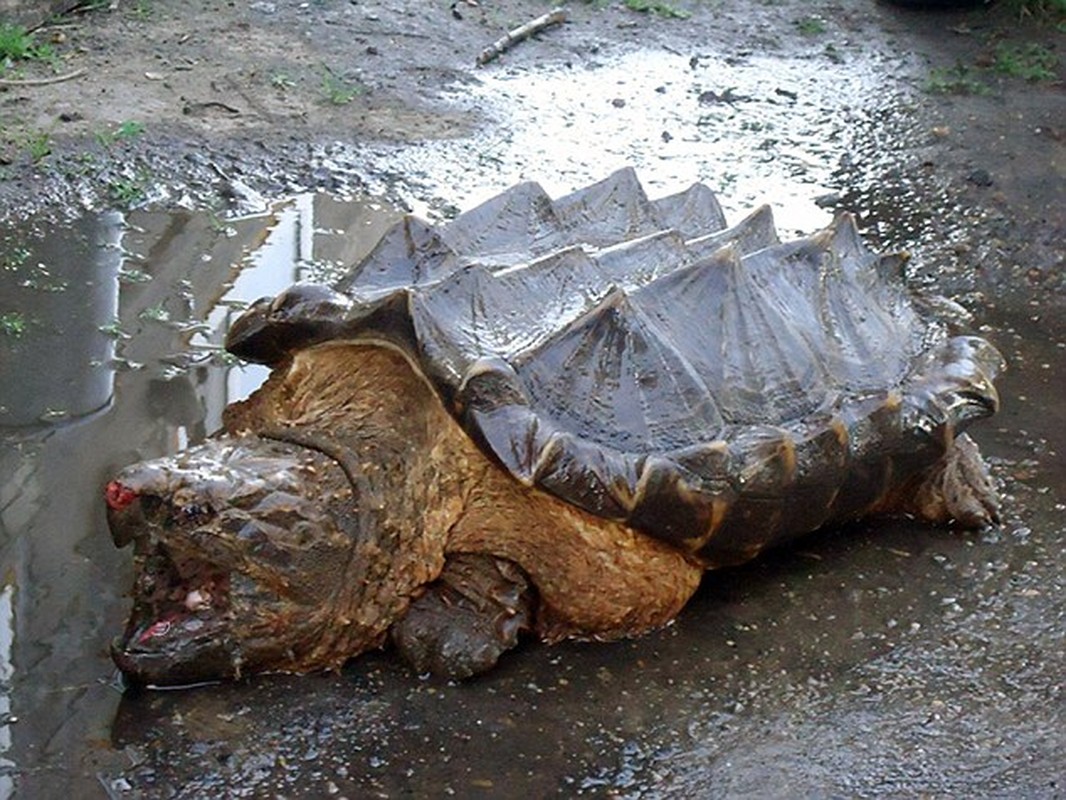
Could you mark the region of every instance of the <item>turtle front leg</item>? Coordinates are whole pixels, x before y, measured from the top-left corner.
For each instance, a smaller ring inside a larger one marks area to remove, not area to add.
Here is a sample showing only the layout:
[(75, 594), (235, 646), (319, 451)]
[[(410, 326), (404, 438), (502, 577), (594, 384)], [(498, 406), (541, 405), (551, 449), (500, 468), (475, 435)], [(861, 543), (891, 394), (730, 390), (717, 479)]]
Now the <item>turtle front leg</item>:
[(939, 461), (921, 473), (915, 481), (908, 484), (897, 496), (900, 502), (899, 509), (938, 524), (953, 522), (965, 528), (982, 528), (999, 522), (999, 497), (992, 478), (975, 442), (967, 434), (960, 434)]
[(456, 554), (449, 557), (440, 576), (412, 603), (405, 616), (391, 628), (391, 638), (400, 653), (418, 673), (430, 672), (447, 678), (464, 679), (488, 670), (495, 665), (501, 654), (517, 645), (519, 633), (532, 628), (535, 594), (525, 574), (511, 561), (486, 555)]

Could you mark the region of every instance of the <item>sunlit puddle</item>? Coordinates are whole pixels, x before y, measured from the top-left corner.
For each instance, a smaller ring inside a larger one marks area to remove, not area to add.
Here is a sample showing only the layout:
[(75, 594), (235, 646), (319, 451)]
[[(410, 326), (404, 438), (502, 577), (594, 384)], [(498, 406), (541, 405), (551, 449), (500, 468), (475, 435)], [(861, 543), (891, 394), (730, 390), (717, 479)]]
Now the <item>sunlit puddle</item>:
[[(464, 85), (456, 100), (493, 117), (495, 123), (469, 138), (422, 143), (417, 147), (388, 153), (411, 176), (426, 175), (428, 188), (463, 208), (487, 198), (502, 186), (521, 180), (537, 180), (555, 197), (598, 179), (623, 166), (634, 166), (651, 194), (664, 194), (700, 180), (717, 191), (728, 216), (738, 218), (757, 205), (771, 203), (782, 234), (804, 234), (827, 224), (845, 172), (849, 188), (864, 183), (852, 173), (863, 170), (874, 181), (888, 154), (903, 142), (901, 107), (907, 102), (897, 83), (885, 81), (886, 71), (897, 76), (905, 69), (906, 56), (881, 57), (849, 51), (843, 64), (822, 57), (788, 58), (753, 55), (728, 59), (645, 49), (605, 58), (593, 67), (548, 67), (484, 71), (480, 85)], [(895, 216), (920, 212), (915, 203)]]

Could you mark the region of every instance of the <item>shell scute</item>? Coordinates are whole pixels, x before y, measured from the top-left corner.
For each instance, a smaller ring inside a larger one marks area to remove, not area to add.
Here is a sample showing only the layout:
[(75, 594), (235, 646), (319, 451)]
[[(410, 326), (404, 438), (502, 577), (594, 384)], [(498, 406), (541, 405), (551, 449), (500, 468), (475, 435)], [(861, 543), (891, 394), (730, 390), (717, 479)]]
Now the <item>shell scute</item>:
[(586, 510), (602, 516), (617, 519), (628, 519), (632, 513), (637, 483), (642, 470), (643, 456), (602, 447), (593, 442), (569, 432), (555, 430), (544, 443), (535, 465), (534, 484), (551, 493), (564, 498)]
[(800, 423), (788, 427), (793, 436), (795, 455), (794, 473), (796, 486), (803, 488), (827, 484), (837, 485), (848, 466), (850, 458), (849, 433), (845, 423), (830, 411), (810, 415)]
[(786, 505), (783, 498), (745, 497), (737, 500), (730, 508), (723, 522), (698, 551), (712, 568), (736, 565), (751, 560), (771, 544), (778, 543), (790, 537), (784, 531), (788, 526), (784, 524)]
[(336, 290), (364, 299), (371, 299), (410, 287), (428, 284), (448, 275), (457, 265), (457, 257), (444, 241), (437, 228), (419, 218), (408, 215), (387, 231), (368, 256), (347, 275), (335, 284)]
[(663, 228), (676, 230), (687, 240), (725, 229), (727, 225), (725, 216), (713, 192), (703, 184), (696, 183), (684, 191), (651, 201), (656, 215)]
[(590, 246), (602, 247), (656, 232), (658, 223), (653, 207), (632, 168), (625, 168), (614, 173), (601, 181), (579, 189), (555, 201), (554, 208), (561, 227)]
[(735, 485), (739, 495), (749, 497), (779, 497), (785, 494), (795, 480), (796, 472), (796, 456), (795, 443), (788, 432), (780, 428), (769, 426), (751, 425), (737, 428), (730, 440), (730, 449), (732, 453)]
[(710, 530), (713, 522), (716, 499), (722, 500), (719, 488), (699, 474), (690, 472), (673, 459), (649, 455), (644, 461), (627, 520), (637, 528), (654, 528), (658, 537), (676, 544), (682, 544), (693, 536), (693, 532)]
[(717, 430), (723, 423), (710, 391), (671, 342), (665, 341), (633, 305), (623, 290), (615, 288), (600, 304), (534, 351), (516, 358), (516, 368), (529, 390), (531, 405), (543, 410), (567, 430), (589, 431), (591, 439), (611, 447), (636, 452), (669, 450), (699, 441), (710, 430)]
[(708, 257), (727, 244), (732, 244), (743, 254), (749, 254), (781, 243), (774, 222), (772, 208), (766, 204), (756, 209), (734, 226), (708, 233), (704, 231), (686, 241), (686, 246), (694, 262)]
[(477, 263), (504, 266), (528, 259), (530, 253), (536, 254), (550, 251), (563, 245), (565, 237), (561, 235), (558, 216), (550, 198), (537, 183), (525, 182), (515, 186), (457, 217), (441, 230), (441, 239), (461, 262), (476, 260)]

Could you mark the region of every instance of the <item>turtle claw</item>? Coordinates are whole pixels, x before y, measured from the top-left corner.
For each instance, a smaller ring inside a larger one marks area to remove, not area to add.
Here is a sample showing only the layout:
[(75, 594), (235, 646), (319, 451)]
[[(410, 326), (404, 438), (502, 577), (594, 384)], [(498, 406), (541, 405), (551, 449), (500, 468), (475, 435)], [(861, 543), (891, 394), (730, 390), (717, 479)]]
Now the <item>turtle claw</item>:
[(942, 458), (925, 473), (924, 479), (913, 496), (908, 510), (927, 520), (937, 523), (953, 522), (960, 527), (976, 529), (999, 524), (999, 497), (993, 480), (975, 442), (967, 434), (960, 434)]
[(502, 653), (514, 647), (521, 632), (532, 627), (533, 596), (527, 578), (512, 562), (485, 555), (459, 554), (449, 558), (439, 578), (427, 587), (422, 595), (413, 602), (404, 618), (394, 625), (391, 632), (392, 640), (404, 658), (419, 673), (431, 673), (451, 679), (465, 679), (488, 670), (494, 666)]

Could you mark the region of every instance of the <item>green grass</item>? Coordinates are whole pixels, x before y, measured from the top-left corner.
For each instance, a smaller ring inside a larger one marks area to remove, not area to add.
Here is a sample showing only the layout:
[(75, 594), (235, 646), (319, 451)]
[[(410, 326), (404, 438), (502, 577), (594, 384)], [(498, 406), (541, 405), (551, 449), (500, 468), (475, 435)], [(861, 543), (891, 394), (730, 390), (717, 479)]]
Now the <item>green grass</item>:
[(6, 312), (0, 315), (0, 333), (11, 338), (20, 338), (24, 333), (26, 329), (26, 321), (24, 315), (20, 312)]
[(13, 272), (17, 271), (26, 265), (32, 254), (30, 250), (24, 247), (19, 246), (14, 248), (4, 257), (0, 261), (0, 269), (7, 272)]
[(118, 276), (120, 282), (126, 284), (140, 284), (152, 281), (152, 276), (140, 269), (129, 267), (124, 267), (120, 269)]
[(27, 148), (31, 159), (33, 163), (37, 163), (52, 152), (51, 137), (48, 132), (43, 131), (27, 135)]
[(121, 322), (117, 318), (104, 325), (98, 326), (97, 330), (109, 337), (116, 339), (127, 339), (131, 338), (129, 334), (124, 331), (121, 326)]
[(932, 94), (960, 94), (981, 95), (988, 94), (990, 90), (989, 86), (979, 79), (973, 69), (959, 62), (955, 67), (947, 69), (939, 68), (931, 71), (924, 88), (928, 92)]
[(325, 67), (320, 88), (323, 96), (332, 105), (345, 105), (349, 103), (356, 97), (364, 93), (366, 89), (359, 84), (347, 81), (337, 76)]
[(137, 0), (132, 9), (132, 13), (134, 17), (144, 22), (153, 16), (154, 11), (149, 0)]
[(686, 19), (691, 16), (689, 12), (672, 5), (668, 3), (655, 0), (624, 0), (623, 5), (629, 10), (657, 15), (665, 18)]
[(992, 68), (997, 73), (1034, 82), (1054, 80), (1056, 76), (1055, 68), (1059, 65), (1057, 56), (1045, 47), (1035, 43), (1012, 45), (1002, 43), (996, 48)]
[(51, 44), (35, 42), (33, 34), (18, 26), (3, 22), (0, 26), (0, 75), (16, 63), (22, 61), (40, 61), (55, 65), (58, 56)]
[(109, 199), (119, 207), (130, 207), (145, 197), (147, 189), (147, 177), (139, 174), (137, 177), (116, 179), (109, 182), (107, 187)]
[(109, 131), (98, 131), (94, 134), (96, 139), (102, 146), (106, 148), (118, 141), (132, 139), (140, 135), (144, 132), (144, 123), (133, 121), (123, 121), (115, 130)]
[(801, 34), (809, 36), (814, 36), (822, 34), (826, 32), (826, 27), (824, 21), (818, 17), (814, 16), (809, 16), (795, 20), (794, 24)]
[(295, 81), (287, 74), (283, 72), (275, 72), (270, 77), (271, 86), (276, 89), (282, 91), (287, 91), (295, 86)]
[(8, 23), (2, 23), (0, 27), (0, 59), (14, 61), (32, 58), (35, 47), (32, 36), (23, 29)]
[(142, 310), (139, 315), (140, 319), (147, 321), (162, 322), (166, 322), (170, 320), (170, 312), (161, 304), (156, 305)]

